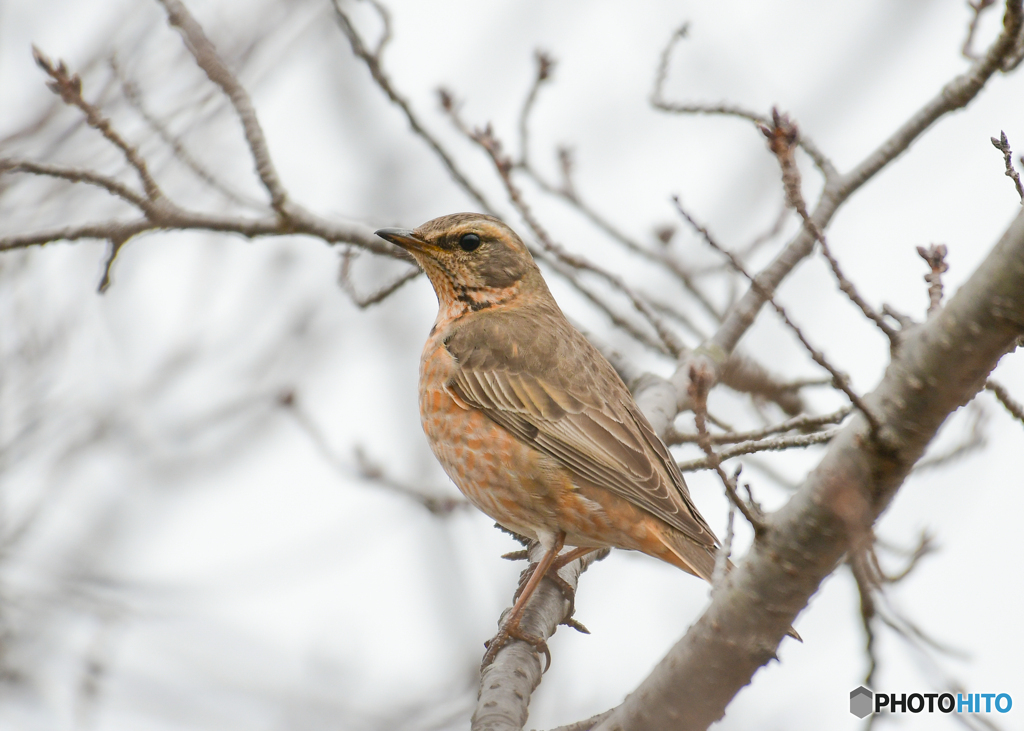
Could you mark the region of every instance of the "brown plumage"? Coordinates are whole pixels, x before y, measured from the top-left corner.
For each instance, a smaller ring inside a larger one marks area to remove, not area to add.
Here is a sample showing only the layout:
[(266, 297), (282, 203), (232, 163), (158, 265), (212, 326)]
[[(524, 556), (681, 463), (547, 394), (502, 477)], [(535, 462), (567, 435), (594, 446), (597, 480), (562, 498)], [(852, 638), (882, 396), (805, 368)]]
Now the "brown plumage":
[[(717, 539), (693, 503), (677, 465), (608, 361), (563, 316), (525, 245), (510, 228), (489, 215), (462, 213), (434, 219), (414, 230), (384, 229), (376, 233), (408, 250), (426, 271), (438, 297), (439, 313), (421, 356), (420, 405), (422, 423), (432, 449), (449, 476), (473, 504), (510, 530), (541, 542), (552, 558), (562, 544), (584, 548), (614, 547), (641, 551), (710, 581), (714, 567)], [(515, 637), (519, 613), (514, 609), (502, 631)], [(529, 585), (517, 603), (518, 611), (532, 589)]]

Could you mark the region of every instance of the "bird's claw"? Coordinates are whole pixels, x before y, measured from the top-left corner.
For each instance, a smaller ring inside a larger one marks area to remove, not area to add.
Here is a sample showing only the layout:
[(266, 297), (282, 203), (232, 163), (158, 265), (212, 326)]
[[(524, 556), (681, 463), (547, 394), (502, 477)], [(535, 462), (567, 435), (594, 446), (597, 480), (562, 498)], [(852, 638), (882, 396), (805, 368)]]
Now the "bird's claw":
[(511, 561), (528, 560), (529, 558), (529, 552), (525, 549), (523, 550), (514, 551), (503, 554), (500, 558)]
[(545, 659), (545, 665), (542, 671), (546, 673), (550, 667), (552, 659), (547, 643), (544, 639), (524, 633), (517, 627), (509, 628), (501, 627), (493, 639), (484, 642), (486, 650), (482, 660), (481, 667), (481, 672), (494, 661), (498, 652), (512, 639), (520, 640), (532, 646), (536, 654), (543, 652)]

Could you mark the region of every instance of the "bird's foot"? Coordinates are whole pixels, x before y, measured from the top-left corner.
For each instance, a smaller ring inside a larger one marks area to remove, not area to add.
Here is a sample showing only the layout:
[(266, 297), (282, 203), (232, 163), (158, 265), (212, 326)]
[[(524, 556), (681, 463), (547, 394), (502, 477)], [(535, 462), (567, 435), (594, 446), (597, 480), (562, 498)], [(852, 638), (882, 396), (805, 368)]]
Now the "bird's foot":
[(542, 672), (546, 672), (550, 668), (551, 662), (551, 655), (545, 640), (541, 638), (526, 633), (520, 630), (517, 623), (514, 627), (502, 626), (495, 637), (485, 642), (486, 651), (483, 657), (481, 665), (481, 671), (491, 664), (500, 650), (507, 644), (510, 639), (516, 639), (530, 644), (538, 655), (543, 652), (545, 659), (545, 665)]

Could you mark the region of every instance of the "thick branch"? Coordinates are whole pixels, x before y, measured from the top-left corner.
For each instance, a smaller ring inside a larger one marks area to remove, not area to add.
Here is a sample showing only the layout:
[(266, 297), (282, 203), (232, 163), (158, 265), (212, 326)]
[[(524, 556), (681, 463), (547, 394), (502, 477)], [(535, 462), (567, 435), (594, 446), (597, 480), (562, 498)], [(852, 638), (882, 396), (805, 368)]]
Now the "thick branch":
[(988, 373), (1024, 330), (1024, 217), (1021, 213), (976, 272), (945, 307), (920, 328), (910, 333), (876, 390), (866, 398), (886, 435), (884, 440), (870, 440), (866, 420), (858, 413), (833, 441), (825, 457), (786, 506), (770, 518), (765, 535), (716, 592), (709, 609), (644, 682), (598, 729), (704, 729), (723, 716), (727, 705), (760, 667), (770, 660), (792, 621), (847, 552), (870, 537), (871, 528), (949, 414), (984, 387)]

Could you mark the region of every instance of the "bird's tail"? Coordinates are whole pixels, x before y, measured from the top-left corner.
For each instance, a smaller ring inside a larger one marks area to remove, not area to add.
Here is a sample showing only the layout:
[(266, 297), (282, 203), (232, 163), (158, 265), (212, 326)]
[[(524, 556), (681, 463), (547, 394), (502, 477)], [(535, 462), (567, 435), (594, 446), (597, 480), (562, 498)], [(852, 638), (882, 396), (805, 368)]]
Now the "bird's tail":
[[(659, 536), (668, 550), (663, 559), (689, 573), (712, 583), (717, 557), (717, 548), (699, 544), (681, 533), (674, 531), (667, 535), (663, 533)], [(801, 643), (802, 639), (792, 626), (786, 633)], [(727, 559), (726, 572), (731, 572), (735, 565)]]

